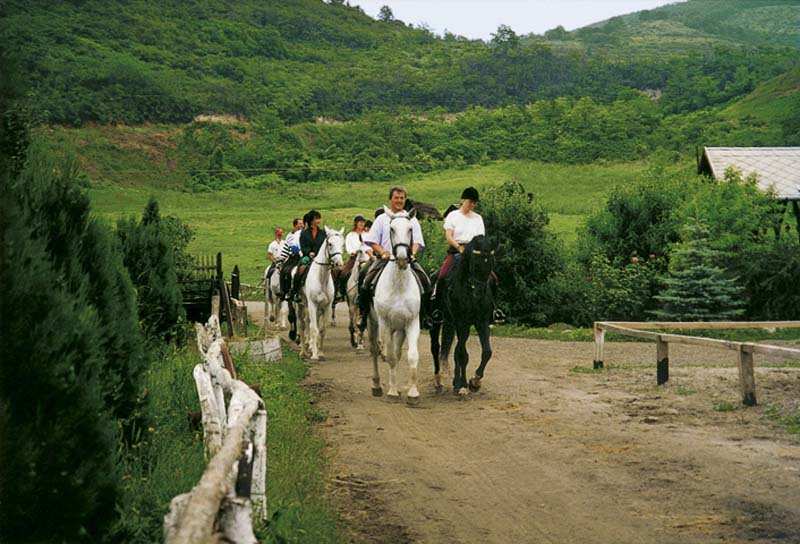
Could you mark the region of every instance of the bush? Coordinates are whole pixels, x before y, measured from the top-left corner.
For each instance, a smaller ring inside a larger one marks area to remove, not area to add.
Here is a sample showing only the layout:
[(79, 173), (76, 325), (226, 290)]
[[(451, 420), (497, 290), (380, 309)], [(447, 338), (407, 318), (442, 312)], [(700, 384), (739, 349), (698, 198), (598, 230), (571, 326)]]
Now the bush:
[(549, 219), (544, 207), (518, 182), (511, 181), (484, 191), (478, 210), (483, 216), (488, 236), (498, 242), (496, 269), (499, 279), (498, 302), (512, 321), (528, 324), (545, 324), (560, 301), (554, 300), (554, 290), (551, 281), (557, 273), (564, 269), (564, 249), (557, 237), (547, 229)]
[(641, 258), (664, 257), (668, 255), (670, 245), (679, 241), (682, 218), (677, 214), (682, 205), (701, 184), (697, 181), (678, 175), (667, 175), (661, 167), (650, 170), (645, 179), (634, 185), (615, 188), (608, 198), (603, 208), (588, 218), (580, 237), (578, 246), (579, 258), (584, 265), (588, 265), (592, 258), (599, 253), (618, 266), (623, 266), (634, 256)]
[[(38, 222), (49, 210), (37, 214), (24, 207), (31, 202), (23, 196), (4, 160), (0, 174), (0, 264), (0, 420), (0, 537), (1, 541), (73, 542), (102, 540), (115, 517), (119, 475), (116, 465), (117, 424), (110, 411), (121, 406), (115, 393), (121, 385), (112, 369), (127, 366), (128, 360), (109, 362), (111, 351), (104, 336), (110, 329), (101, 321), (99, 309), (92, 305), (92, 285), (80, 272), (80, 254), (67, 266), (53, 258), (52, 240), (42, 228), (47, 222)], [(86, 219), (76, 212), (75, 201), (65, 201), (62, 219)], [(66, 235), (83, 232), (87, 223), (64, 221), (63, 226), (72, 228)], [(28, 182), (53, 182), (52, 188), (62, 187), (57, 181), (34, 175)], [(79, 238), (67, 238), (71, 250), (79, 251), (83, 248)]]
[(142, 338), (138, 325), (138, 317), (134, 290), (115, 242), (107, 227), (91, 216), (89, 199), (80, 187), (80, 172), (74, 156), (49, 156), (37, 141), (28, 152), (26, 164), (13, 190), (21, 200), (24, 211), (23, 219), (32, 228), (34, 235), (44, 243), (50, 262), (63, 279), (67, 290), (72, 293), (83, 293), (97, 314), (99, 331), (99, 344), (104, 353), (105, 363), (101, 369), (105, 401), (116, 417), (124, 420), (132, 415), (140, 401), (142, 376), (147, 364)]
[(180, 290), (178, 285), (173, 242), (169, 228), (161, 219), (157, 202), (151, 197), (144, 211), (141, 221), (137, 222), (134, 218), (122, 219), (117, 222), (117, 233), (121, 246), (125, 264), (138, 293), (139, 313), (143, 330), (150, 339), (162, 338), (168, 340), (176, 338), (185, 318)]

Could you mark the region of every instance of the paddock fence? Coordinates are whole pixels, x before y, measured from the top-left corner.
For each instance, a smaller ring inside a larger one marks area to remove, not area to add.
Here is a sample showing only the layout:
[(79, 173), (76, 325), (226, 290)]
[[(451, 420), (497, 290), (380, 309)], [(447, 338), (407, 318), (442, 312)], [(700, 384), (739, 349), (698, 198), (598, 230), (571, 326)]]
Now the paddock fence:
[(594, 336), (595, 344), (594, 369), (604, 368), (604, 344), (606, 331), (656, 342), (656, 379), (658, 385), (664, 385), (669, 379), (669, 344), (683, 344), (717, 348), (737, 351), (739, 355), (738, 366), (742, 403), (747, 406), (757, 405), (755, 386), (754, 365), (754, 354), (774, 355), (800, 359), (800, 349), (749, 342), (741, 342), (695, 336), (655, 332), (651, 329), (714, 330), (745, 329), (765, 329), (800, 328), (800, 321), (723, 322), (611, 322), (599, 321), (594, 323)]

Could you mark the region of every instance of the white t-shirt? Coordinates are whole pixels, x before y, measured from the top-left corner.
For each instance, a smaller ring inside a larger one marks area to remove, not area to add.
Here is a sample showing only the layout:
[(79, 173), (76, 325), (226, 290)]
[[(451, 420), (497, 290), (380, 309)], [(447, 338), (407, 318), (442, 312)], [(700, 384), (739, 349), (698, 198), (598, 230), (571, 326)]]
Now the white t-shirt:
[(285, 241), (281, 241), (273, 240), (269, 245), (267, 251), (272, 256), (275, 261), (279, 261), (283, 257), (281, 257)]
[(359, 250), (362, 246), (361, 234), (354, 231), (350, 231), (345, 238), (345, 248), (347, 253), (351, 255), (355, 255)]
[(445, 220), (444, 225), (444, 230), (453, 229), (453, 238), (459, 243), (463, 245), (467, 244), (476, 236), (481, 235), (485, 235), (485, 229), (482, 217), (473, 210), (466, 215), (459, 209), (457, 209), (448, 214)]

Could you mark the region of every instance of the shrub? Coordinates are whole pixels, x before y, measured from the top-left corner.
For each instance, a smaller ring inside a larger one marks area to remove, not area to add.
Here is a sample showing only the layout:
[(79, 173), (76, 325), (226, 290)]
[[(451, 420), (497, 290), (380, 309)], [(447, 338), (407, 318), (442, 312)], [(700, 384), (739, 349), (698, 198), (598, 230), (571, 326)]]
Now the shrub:
[(13, 189), (21, 200), (25, 222), (32, 228), (34, 235), (44, 243), (48, 258), (57, 272), (61, 274), (67, 290), (72, 293), (83, 293), (97, 314), (99, 331), (99, 344), (104, 353), (105, 363), (101, 368), (106, 403), (117, 418), (126, 419), (132, 415), (139, 401), (142, 375), (147, 365), (138, 319), (134, 290), (115, 242), (107, 227), (91, 216), (89, 199), (80, 187), (80, 173), (75, 158), (68, 154), (61, 157), (48, 155), (37, 141), (28, 151), (26, 164)]
[(156, 200), (151, 198), (144, 211), (141, 221), (137, 222), (134, 218), (120, 219), (117, 224), (117, 234), (121, 245), (124, 261), (138, 294), (139, 313), (143, 329), (150, 339), (161, 338), (168, 340), (175, 338), (184, 319), (181, 295), (177, 280), (173, 241), (167, 226), (162, 222)]
[(564, 249), (557, 237), (547, 229), (549, 219), (544, 207), (518, 182), (511, 181), (484, 191), (478, 210), (483, 216), (488, 236), (498, 242), (496, 270), (500, 280), (498, 294), (499, 304), (513, 321), (529, 324), (546, 324), (556, 302), (553, 297), (554, 292), (550, 280), (564, 268)]
[[(4, 160), (0, 174), (0, 287), (0, 426), (0, 537), (1, 541), (72, 542), (102, 540), (115, 516), (119, 476), (116, 466), (117, 426), (110, 409), (119, 407), (113, 394), (120, 382), (106, 383), (114, 374), (109, 369), (110, 349), (103, 336), (107, 331), (92, 300), (92, 284), (80, 274), (79, 253), (69, 267), (53, 258), (52, 240), (39, 221), (47, 210), (38, 215), (25, 207), (31, 200), (21, 194), (20, 184), (12, 182), (18, 170), (8, 169)], [(81, 233), (87, 223), (65, 221), (64, 226), (73, 228), (68, 234)], [(66, 201), (62, 219), (74, 217), (75, 201)], [(53, 187), (59, 187), (58, 181), (34, 175), (27, 182), (53, 182)], [(82, 246), (79, 239), (71, 237), (69, 247), (78, 252)], [(117, 369), (128, 363), (119, 360)]]
[(597, 253), (603, 254), (611, 263), (622, 266), (635, 256), (640, 258), (663, 257), (668, 255), (670, 245), (679, 241), (682, 219), (677, 213), (683, 204), (699, 186), (700, 182), (681, 175), (666, 175), (663, 169), (657, 167), (648, 172), (647, 177), (635, 185), (615, 188), (601, 210), (589, 217), (579, 239), (579, 258), (586, 266)]

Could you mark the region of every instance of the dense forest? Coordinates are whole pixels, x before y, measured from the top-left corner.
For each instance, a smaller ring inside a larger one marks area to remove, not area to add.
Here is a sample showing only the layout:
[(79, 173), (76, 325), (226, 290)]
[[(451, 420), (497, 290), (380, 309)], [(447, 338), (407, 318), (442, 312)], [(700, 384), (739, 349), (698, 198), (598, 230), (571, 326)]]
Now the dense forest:
[(783, 0), (690, 1), (613, 19), (569, 33), (558, 27), (541, 35), (520, 36), (502, 25), (488, 42), (471, 40), (448, 33), (441, 37), (394, 19), (389, 13), (379, 22), (340, 1), (305, 0), (221, 2), (52, 2), (11, 0), (0, 37), (10, 48), (21, 52), (20, 65), (41, 122), (75, 125), (94, 123), (186, 122), (201, 113), (221, 113), (253, 117), (266, 107), (276, 112), (284, 123), (291, 124), (320, 117), (349, 119), (371, 111), (462, 111), (472, 106), (492, 108), (559, 98), (589, 98), (607, 104), (641, 91), (659, 98), (659, 108), (668, 113), (685, 113), (724, 103), (753, 91), (758, 82), (774, 77), (797, 65), (798, 2)]

